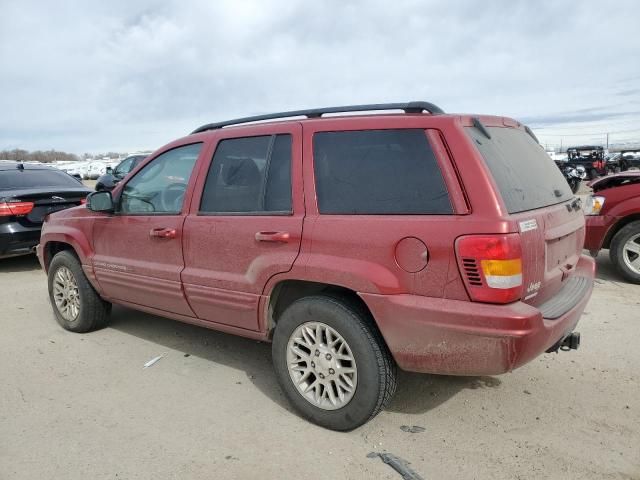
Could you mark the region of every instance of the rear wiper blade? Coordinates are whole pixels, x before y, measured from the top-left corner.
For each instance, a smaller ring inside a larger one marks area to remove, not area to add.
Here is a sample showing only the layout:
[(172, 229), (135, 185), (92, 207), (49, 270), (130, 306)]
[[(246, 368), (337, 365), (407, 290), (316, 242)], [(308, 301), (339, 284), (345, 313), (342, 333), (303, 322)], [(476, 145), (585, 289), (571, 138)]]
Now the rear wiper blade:
[(489, 132), (479, 119), (478, 117), (473, 117), (472, 119), (472, 123), (474, 127), (478, 129), (487, 139), (491, 139), (492, 138), (490, 133)]
[(540, 144), (539, 140), (530, 128), (531, 127), (525, 126), (524, 128), (527, 134), (528, 133), (536, 142), (536, 143)]

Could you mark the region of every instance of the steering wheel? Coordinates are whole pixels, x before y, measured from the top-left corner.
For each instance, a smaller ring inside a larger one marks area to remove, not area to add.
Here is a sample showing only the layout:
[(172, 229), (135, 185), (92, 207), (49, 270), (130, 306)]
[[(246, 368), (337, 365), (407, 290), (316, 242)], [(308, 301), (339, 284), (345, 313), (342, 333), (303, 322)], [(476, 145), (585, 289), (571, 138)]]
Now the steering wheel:
[(185, 183), (174, 183), (167, 186), (161, 193), (159, 201), (163, 211), (168, 212), (180, 212), (187, 186)]

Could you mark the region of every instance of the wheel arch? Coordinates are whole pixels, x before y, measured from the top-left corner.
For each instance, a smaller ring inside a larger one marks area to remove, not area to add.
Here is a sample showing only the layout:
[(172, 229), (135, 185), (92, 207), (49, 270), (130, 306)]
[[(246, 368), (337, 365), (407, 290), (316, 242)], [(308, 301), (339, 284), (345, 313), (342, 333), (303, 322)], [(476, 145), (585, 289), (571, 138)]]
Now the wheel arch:
[(602, 248), (609, 249), (612, 240), (615, 235), (623, 228), (630, 223), (636, 221), (640, 220), (640, 212), (623, 217), (622, 219), (621, 219), (610, 228), (605, 237)]
[(266, 324), (268, 337), (271, 338), (280, 316), (292, 303), (302, 298), (317, 295), (324, 295), (334, 297), (353, 304), (362, 309), (367, 314), (373, 328), (379, 331), (377, 324), (373, 315), (366, 303), (355, 290), (339, 285), (314, 281), (286, 279), (278, 282), (273, 288), (269, 297), (269, 301), (266, 310)]

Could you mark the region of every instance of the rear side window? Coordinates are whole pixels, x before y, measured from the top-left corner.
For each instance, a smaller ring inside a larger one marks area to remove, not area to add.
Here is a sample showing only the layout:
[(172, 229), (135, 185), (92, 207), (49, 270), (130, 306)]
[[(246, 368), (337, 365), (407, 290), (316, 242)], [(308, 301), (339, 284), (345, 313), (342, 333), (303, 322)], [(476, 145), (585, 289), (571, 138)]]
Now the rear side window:
[(487, 127), (492, 139), (487, 138), (476, 127), (468, 127), (467, 131), (481, 153), (495, 181), (509, 213), (516, 213), (545, 207), (563, 202), (572, 198), (573, 194), (562, 174), (554, 162), (534, 139), (523, 130), (513, 128)]
[(403, 129), (399, 130), (377, 130), (330, 132), (317, 133), (314, 137), (314, 165), (319, 212), (323, 214), (452, 214), (452, 208), (442, 175), (433, 152), (428, 142), (425, 131), (420, 129)]
[(83, 185), (66, 173), (52, 169), (46, 169), (34, 170), (26, 168), (23, 170), (0, 170), (0, 190), (51, 187), (79, 187)]
[(292, 209), (291, 200), (291, 183), (292, 137), (288, 134), (238, 138), (222, 140), (217, 147), (206, 180), (200, 208), (200, 213), (290, 213)]

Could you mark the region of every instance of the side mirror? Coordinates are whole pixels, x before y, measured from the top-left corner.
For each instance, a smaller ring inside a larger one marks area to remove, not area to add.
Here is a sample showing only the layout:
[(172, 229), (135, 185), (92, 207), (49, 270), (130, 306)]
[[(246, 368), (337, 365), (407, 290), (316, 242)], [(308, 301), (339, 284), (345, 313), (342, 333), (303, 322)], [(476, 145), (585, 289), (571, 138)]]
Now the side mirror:
[(113, 168), (111, 166), (107, 166), (106, 169), (106, 174), (110, 174), (109, 175), (113, 174)]
[(112, 196), (110, 191), (99, 191), (90, 193), (87, 197), (87, 202), (86, 204), (88, 209), (95, 212), (113, 213), (115, 206), (113, 201)]

